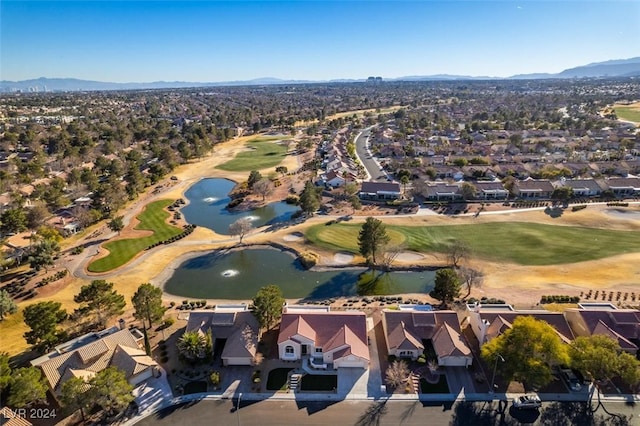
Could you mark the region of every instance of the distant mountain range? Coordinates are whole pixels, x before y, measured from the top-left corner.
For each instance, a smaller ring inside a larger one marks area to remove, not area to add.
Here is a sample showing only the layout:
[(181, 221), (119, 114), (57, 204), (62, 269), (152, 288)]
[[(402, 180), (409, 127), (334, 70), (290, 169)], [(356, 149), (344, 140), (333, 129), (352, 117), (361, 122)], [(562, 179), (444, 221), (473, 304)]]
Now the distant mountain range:
[[(30, 92), (130, 90), (221, 86), (298, 84), (321, 83), (332, 83), (365, 82), (367, 79), (344, 79), (324, 81), (300, 80), (286, 80), (269, 77), (241, 81), (209, 82), (160, 81), (145, 83), (118, 83), (83, 80), (71, 78), (42, 78), (19, 81), (0, 81), (0, 92), (13, 92), (17, 91)], [(496, 80), (512, 79), (516, 80), (533, 79), (560, 79), (583, 78), (616, 77), (640, 77), (640, 57), (627, 59), (605, 61), (567, 69), (557, 74), (541, 73), (515, 75), (507, 78), (500, 78), (484, 76), (472, 76), (443, 74), (423, 76), (409, 76), (391, 79), (386, 79), (382, 81), (432, 81), (455, 80)]]

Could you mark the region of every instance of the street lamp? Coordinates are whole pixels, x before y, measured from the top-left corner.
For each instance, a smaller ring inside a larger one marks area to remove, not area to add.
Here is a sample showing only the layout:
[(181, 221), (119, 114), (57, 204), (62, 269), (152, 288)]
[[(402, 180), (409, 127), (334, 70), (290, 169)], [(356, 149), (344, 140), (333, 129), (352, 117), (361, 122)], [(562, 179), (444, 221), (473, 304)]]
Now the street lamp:
[(495, 381), (496, 369), (497, 371), (498, 360), (499, 360), (504, 363), (505, 359), (498, 353), (496, 353), (496, 358), (493, 371), (491, 382), (491, 386), (489, 390), (490, 393), (494, 393)]
[(238, 398), (236, 410), (237, 414), (237, 422), (238, 426), (240, 425), (240, 418), (239, 413), (240, 405), (242, 394), (243, 393), (239, 393)]

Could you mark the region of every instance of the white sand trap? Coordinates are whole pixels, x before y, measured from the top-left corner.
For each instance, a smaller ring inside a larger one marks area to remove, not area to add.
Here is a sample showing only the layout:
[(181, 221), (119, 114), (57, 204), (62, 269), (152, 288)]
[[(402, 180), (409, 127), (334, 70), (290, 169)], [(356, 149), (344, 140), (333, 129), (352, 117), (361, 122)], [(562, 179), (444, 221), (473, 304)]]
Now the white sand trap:
[(640, 220), (640, 211), (635, 210), (613, 209), (605, 209), (605, 213), (609, 215), (619, 219), (634, 220)]
[(336, 253), (333, 259), (336, 264), (348, 264), (352, 262), (354, 258), (353, 254), (347, 253)]
[(398, 256), (397, 255), (396, 260), (403, 262), (410, 262), (419, 261), (423, 259), (424, 259), (424, 255), (419, 253), (407, 251), (406, 251), (399, 253)]
[(286, 241), (292, 242), (295, 241), (299, 241), (303, 239), (304, 238), (302, 234), (297, 232), (289, 234), (288, 234), (283, 237), (283, 240)]

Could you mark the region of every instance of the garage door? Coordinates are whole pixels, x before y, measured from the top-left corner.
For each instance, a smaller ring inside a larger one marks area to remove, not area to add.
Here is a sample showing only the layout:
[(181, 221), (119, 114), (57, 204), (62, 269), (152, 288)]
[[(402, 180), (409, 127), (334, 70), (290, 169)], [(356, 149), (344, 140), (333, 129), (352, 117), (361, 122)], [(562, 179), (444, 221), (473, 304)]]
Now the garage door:
[(334, 361), (334, 363), (338, 368), (343, 367), (352, 367), (365, 368), (366, 363), (367, 362), (357, 357), (352, 356), (348, 356), (348, 357), (340, 359), (341, 360)]
[(235, 357), (231, 357), (227, 358), (223, 358), (223, 361), (224, 365), (252, 365), (251, 363), (251, 359), (249, 358), (243, 357), (239, 357), (233, 358)]

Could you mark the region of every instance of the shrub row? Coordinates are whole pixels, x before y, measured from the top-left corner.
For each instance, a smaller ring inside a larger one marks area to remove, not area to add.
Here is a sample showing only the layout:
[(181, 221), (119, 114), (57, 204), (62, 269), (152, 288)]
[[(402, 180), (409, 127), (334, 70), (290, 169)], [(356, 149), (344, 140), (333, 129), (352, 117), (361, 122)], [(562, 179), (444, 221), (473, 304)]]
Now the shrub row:
[(554, 303), (577, 303), (580, 301), (580, 297), (576, 296), (560, 295), (548, 295), (550, 296), (543, 295), (540, 302), (541, 304)]
[(513, 202), (511, 205), (512, 208), (528, 208), (543, 207), (548, 206), (549, 202), (531, 201), (527, 201), (525, 202)]
[(576, 206), (572, 206), (572, 212), (575, 212), (586, 208), (588, 206), (584, 205), (574, 205)]
[(146, 250), (149, 250), (160, 245), (164, 245), (172, 243), (181, 239), (187, 236), (193, 232), (193, 231), (197, 226), (193, 224), (188, 224), (184, 226), (184, 230), (182, 233), (170, 238), (169, 239), (157, 242), (147, 247)]
[(36, 284), (36, 287), (42, 287), (50, 283), (61, 279), (65, 277), (68, 273), (69, 272), (65, 269), (60, 271), (59, 271), (55, 274), (44, 279), (40, 281)]
[(188, 310), (200, 308), (204, 308), (207, 304), (207, 300), (191, 301), (187, 300), (183, 300), (181, 305), (176, 306), (176, 309), (181, 310)]
[(609, 202), (605, 205), (609, 206), (620, 207), (628, 207), (629, 205), (629, 203), (627, 202)]
[(478, 298), (471, 297), (466, 301), (470, 304), (476, 303), (478, 302), (482, 304), (504, 304), (506, 303), (503, 299), (491, 298), (483, 297), (480, 299), (476, 299)]

